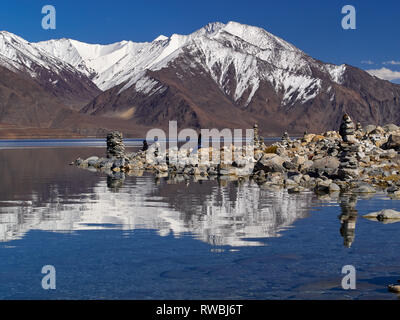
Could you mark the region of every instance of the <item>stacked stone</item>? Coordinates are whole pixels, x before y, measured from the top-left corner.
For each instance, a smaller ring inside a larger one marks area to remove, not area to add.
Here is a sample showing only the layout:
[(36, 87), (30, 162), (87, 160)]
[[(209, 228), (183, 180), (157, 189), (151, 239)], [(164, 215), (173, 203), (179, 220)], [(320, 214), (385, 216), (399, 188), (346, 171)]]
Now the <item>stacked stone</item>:
[(342, 180), (351, 180), (359, 176), (359, 164), (357, 158), (357, 153), (359, 150), (359, 145), (355, 136), (354, 124), (349, 116), (346, 113), (343, 117), (342, 123), (340, 127), (339, 133), (342, 137), (342, 141), (340, 144), (339, 160), (340, 162), (338, 174)]
[(343, 117), (342, 122), (340, 126), (339, 134), (340, 134), (344, 142), (356, 142), (355, 135), (355, 128), (354, 124), (351, 119), (346, 113)]
[(257, 149), (261, 149), (262, 145), (261, 137), (259, 135), (259, 131), (257, 123), (256, 125), (255, 123), (253, 127), (254, 135), (253, 141), (254, 143), (254, 148)]
[(107, 135), (107, 158), (116, 158), (120, 159), (124, 158), (125, 154), (125, 148), (123, 142), (123, 138), (122, 133), (118, 132), (119, 131), (115, 131), (110, 133)]
[(287, 132), (284, 132), (283, 136), (282, 137), (282, 144), (286, 147), (288, 146), (291, 141), (289, 136)]
[(356, 139), (361, 139), (363, 135), (363, 130), (362, 126), (360, 122), (358, 122), (356, 126), (356, 128), (355, 135)]

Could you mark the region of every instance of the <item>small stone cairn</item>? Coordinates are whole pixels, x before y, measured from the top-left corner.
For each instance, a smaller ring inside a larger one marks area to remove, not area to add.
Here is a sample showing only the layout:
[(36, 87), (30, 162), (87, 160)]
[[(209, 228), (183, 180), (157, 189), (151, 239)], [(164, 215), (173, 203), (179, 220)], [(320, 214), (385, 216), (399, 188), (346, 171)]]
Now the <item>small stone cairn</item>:
[(265, 149), (264, 138), (259, 135), (259, 129), (257, 124), (254, 124), (253, 128), (254, 132), (254, 148), (258, 150), (262, 150), (264, 147)]
[(358, 140), (362, 139), (363, 133), (363, 128), (360, 122), (358, 122), (356, 126), (355, 136), (357, 140)]
[(286, 147), (288, 147), (288, 146), (291, 141), (291, 140), (288, 133), (286, 131), (283, 133), (282, 140), (282, 145)]
[(339, 160), (340, 162), (338, 174), (342, 180), (351, 180), (359, 175), (359, 169), (358, 171), (359, 164), (357, 158), (357, 154), (359, 147), (358, 141), (355, 136), (355, 128), (354, 124), (349, 116), (346, 113), (343, 117), (339, 132), (339, 133), (343, 140), (340, 144)]
[(120, 159), (124, 158), (125, 154), (125, 147), (123, 141), (123, 134), (117, 131), (115, 131), (108, 134), (106, 139), (107, 145), (107, 158), (115, 158)]

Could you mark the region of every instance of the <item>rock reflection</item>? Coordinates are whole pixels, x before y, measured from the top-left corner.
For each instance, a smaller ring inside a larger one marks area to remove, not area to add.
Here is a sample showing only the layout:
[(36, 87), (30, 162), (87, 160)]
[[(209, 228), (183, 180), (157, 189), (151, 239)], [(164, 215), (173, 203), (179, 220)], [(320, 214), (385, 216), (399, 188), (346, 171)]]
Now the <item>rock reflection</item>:
[(121, 172), (117, 172), (115, 173), (111, 173), (107, 175), (107, 187), (112, 190), (114, 191), (118, 191), (123, 185), (125, 178), (125, 174)]
[(265, 238), (280, 236), (280, 232), (288, 228), (298, 219), (306, 217), (314, 197), (313, 193), (289, 194), (284, 190), (272, 191), (261, 188), (252, 181), (205, 180), (201, 182), (176, 176), (172, 181), (158, 176), (155, 182), (153, 176), (139, 172), (136, 177), (127, 177), (122, 173), (115, 173), (104, 176), (86, 193), (71, 194), (57, 189), (57, 185), (53, 186), (52, 197), (36, 199), (34, 190), (29, 201), (22, 202), (14, 201), (0, 203), (0, 241), (8, 241), (21, 238), (30, 230), (42, 230), (58, 232), (72, 232), (78, 230), (86, 230), (111, 228), (124, 230), (147, 229), (156, 230), (162, 237), (171, 234), (177, 237), (190, 236), (213, 245), (248, 246), (265, 245)]
[(340, 199), (341, 214), (339, 217), (340, 223), (341, 221), (340, 233), (343, 238), (344, 244), (345, 247), (350, 248), (355, 238), (355, 233), (356, 225), (358, 214), (357, 210), (355, 209), (357, 202), (357, 195), (353, 194), (343, 194)]

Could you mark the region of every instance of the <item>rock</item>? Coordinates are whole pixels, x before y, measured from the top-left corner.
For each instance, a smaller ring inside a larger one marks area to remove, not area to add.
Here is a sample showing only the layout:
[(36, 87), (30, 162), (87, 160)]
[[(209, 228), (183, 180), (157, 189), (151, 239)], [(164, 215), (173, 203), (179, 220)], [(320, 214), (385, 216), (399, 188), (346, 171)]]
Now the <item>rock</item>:
[(376, 191), (372, 186), (366, 185), (362, 185), (354, 189), (352, 189), (352, 192), (357, 193), (375, 193)]
[(385, 149), (393, 149), (399, 151), (400, 151), (400, 135), (397, 135), (391, 134), (386, 144), (385, 145)]
[(284, 183), (287, 188), (294, 187), (298, 187), (298, 184), (292, 179), (285, 179)]
[(393, 293), (400, 293), (400, 285), (398, 284), (395, 285), (391, 284), (392, 285), (388, 285), (388, 290)]
[(84, 160), (80, 158), (77, 158), (73, 163), (74, 165), (79, 166), (84, 162)]
[(303, 171), (307, 171), (311, 169), (314, 164), (314, 162), (310, 160), (306, 160), (301, 166), (300, 164), (300, 170)]
[(368, 126), (364, 127), (363, 131), (367, 134), (368, 134), (376, 129), (376, 125), (366, 125)]
[(255, 172), (261, 170), (262, 170), (266, 173), (271, 172), (283, 172), (285, 171), (283, 165), (284, 160), (282, 157), (275, 155), (274, 157), (270, 158), (265, 158), (264, 156), (255, 164), (254, 169)]
[(320, 141), (326, 138), (322, 135), (314, 135), (314, 136), (311, 141), (312, 142), (313, 142), (315, 143)]
[(383, 130), (386, 132), (391, 133), (389, 132), (394, 132), (400, 130), (400, 129), (397, 125), (393, 124), (385, 124), (387, 125), (383, 126)]
[(125, 159), (121, 158), (120, 159), (116, 159), (115, 162), (114, 160), (111, 168), (115, 171), (114, 168), (120, 168), (120, 169), (124, 167), (125, 165)]
[(99, 159), (100, 158), (96, 156), (92, 156), (85, 160), (89, 166), (94, 166), (96, 163), (97, 165), (97, 163)]
[(302, 139), (302, 142), (304, 142), (308, 144), (309, 143), (312, 141), (315, 135), (316, 134), (305, 134)]
[(335, 157), (328, 156), (314, 161), (312, 166), (311, 166), (310, 170), (316, 170), (319, 172), (327, 172), (328, 174), (332, 174), (338, 169), (340, 164), (339, 160)]
[(389, 193), (394, 193), (400, 190), (398, 189), (400, 188), (393, 186), (390, 187), (386, 189), (388, 190), (385, 190)]
[(331, 183), (329, 186), (329, 191), (332, 192), (340, 192), (341, 190), (341, 188), (335, 183)]
[(168, 172), (168, 165), (164, 163), (165, 164), (160, 164), (155, 166), (154, 169), (159, 173), (163, 173)]
[(297, 174), (297, 173), (295, 174), (290, 177), (295, 183), (300, 184), (303, 176), (302, 174)]
[(400, 212), (390, 209), (384, 209), (382, 210), (377, 212), (373, 212), (365, 215), (362, 217), (371, 219), (375, 218), (380, 221), (382, 221), (386, 219), (400, 219)]
[(292, 161), (292, 163), (298, 166), (299, 165), (301, 165), (305, 163), (307, 159), (305, 158), (307, 157), (301, 156), (295, 156)]
[(330, 192), (330, 188), (331, 182), (329, 181), (318, 181), (314, 191), (326, 193)]
[(283, 161), (283, 167), (288, 170), (294, 170), (298, 167), (296, 165), (289, 161), (285, 161), (284, 163)]
[(293, 187), (289, 187), (287, 190), (289, 194), (298, 193), (299, 193), (305, 190), (303, 187), (299, 186), (291, 186)]

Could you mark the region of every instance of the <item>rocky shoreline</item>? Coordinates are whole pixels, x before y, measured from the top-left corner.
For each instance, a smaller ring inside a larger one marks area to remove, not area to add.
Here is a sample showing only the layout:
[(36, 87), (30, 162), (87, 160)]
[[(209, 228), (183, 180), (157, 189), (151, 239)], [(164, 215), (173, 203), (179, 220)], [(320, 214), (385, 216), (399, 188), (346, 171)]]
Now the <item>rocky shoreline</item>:
[[(367, 125), (363, 129), (360, 124), (355, 125), (348, 115), (344, 115), (339, 131), (329, 131), (319, 135), (305, 133), (303, 137), (291, 140), (286, 132), (280, 141), (268, 146), (264, 145), (264, 139), (258, 135), (258, 126), (254, 126), (254, 154), (250, 154), (247, 147), (225, 146), (218, 150), (212, 148), (186, 149), (180, 150), (176, 147), (162, 151), (159, 144), (155, 143), (147, 148), (147, 141), (144, 150), (132, 153), (125, 152), (122, 136), (120, 132), (113, 132), (107, 135), (107, 158), (91, 157), (85, 160), (78, 158), (71, 164), (84, 168), (101, 171), (107, 174), (111, 180), (121, 180), (126, 175), (141, 175), (145, 171), (153, 172), (158, 178), (165, 177), (182, 181), (193, 176), (197, 180), (217, 178), (236, 180), (252, 179), (260, 185), (285, 188), (291, 193), (312, 190), (318, 193), (349, 192), (366, 194), (378, 191), (385, 191), (395, 197), (400, 197), (400, 128), (392, 123), (384, 126)], [(232, 159), (224, 160), (226, 154), (232, 155)], [(170, 161), (174, 157), (179, 160), (174, 162)]]

